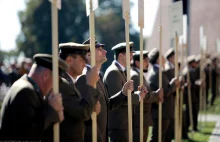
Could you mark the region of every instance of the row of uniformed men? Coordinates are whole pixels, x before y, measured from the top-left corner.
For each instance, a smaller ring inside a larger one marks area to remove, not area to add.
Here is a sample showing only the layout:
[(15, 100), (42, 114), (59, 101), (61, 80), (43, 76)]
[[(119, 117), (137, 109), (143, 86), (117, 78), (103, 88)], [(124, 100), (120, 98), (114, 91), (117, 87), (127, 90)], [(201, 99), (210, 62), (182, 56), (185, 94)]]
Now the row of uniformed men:
[[(60, 141), (66, 142), (69, 141), (76, 141), (80, 142), (87, 141), (91, 141), (92, 137), (92, 125), (90, 117), (93, 110), (98, 114), (97, 121), (97, 126), (98, 141), (103, 142), (108, 141), (108, 135), (112, 142), (128, 141), (128, 120), (127, 97), (127, 91), (132, 90), (133, 118), (133, 137), (134, 141), (139, 141), (139, 101), (144, 99), (144, 141), (147, 141), (148, 127), (153, 125), (153, 132), (152, 141), (157, 142), (158, 132), (158, 102), (163, 102), (162, 106), (163, 110), (162, 115), (162, 141), (168, 141), (173, 138), (166, 134), (173, 133), (168, 131), (173, 126), (174, 113), (174, 93), (176, 88), (180, 86), (179, 80), (174, 77), (174, 70), (173, 66), (174, 62), (174, 51), (168, 51), (166, 55), (168, 61), (162, 76), (163, 80), (163, 89), (159, 89), (159, 69), (160, 67), (158, 58), (160, 53), (156, 48), (148, 52), (144, 51), (144, 72), (148, 72), (144, 80), (144, 86), (139, 87), (140, 71), (140, 64), (139, 60), (140, 52), (134, 52), (133, 47), (133, 42), (130, 42), (131, 60), (133, 56), (133, 67), (131, 73), (132, 81), (127, 81), (125, 72), (126, 68), (126, 44), (122, 43), (118, 44), (111, 49), (114, 50), (115, 59), (108, 68), (103, 77), (99, 72), (101, 66), (106, 60), (106, 52), (103, 44), (96, 42), (96, 66), (91, 69), (90, 62), (91, 62), (89, 50), (90, 39), (83, 44), (71, 43), (59, 44), (60, 55), (59, 66), (59, 72), (60, 94), (54, 94), (52, 90), (52, 55), (36, 54), (34, 57), (35, 63), (32, 67), (29, 74), (22, 77), (12, 85), (4, 99), (1, 110), (0, 131), (0, 140), (36, 140), (53, 141), (53, 130), (52, 124), (60, 121)], [(148, 69), (148, 62), (152, 63), (152, 68)]]

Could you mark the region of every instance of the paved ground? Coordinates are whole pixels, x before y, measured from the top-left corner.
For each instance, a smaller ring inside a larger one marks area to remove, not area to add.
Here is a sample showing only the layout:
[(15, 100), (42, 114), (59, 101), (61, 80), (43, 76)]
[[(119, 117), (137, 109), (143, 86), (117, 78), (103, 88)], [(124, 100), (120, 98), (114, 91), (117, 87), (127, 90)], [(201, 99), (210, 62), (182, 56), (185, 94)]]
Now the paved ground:
[(210, 138), (209, 142), (220, 142), (220, 115), (207, 115), (206, 119), (203, 114), (202, 117), (200, 114), (199, 118), (200, 120), (205, 121), (205, 119), (208, 121), (215, 121), (216, 122), (216, 126), (212, 133), (212, 136), (211, 134)]

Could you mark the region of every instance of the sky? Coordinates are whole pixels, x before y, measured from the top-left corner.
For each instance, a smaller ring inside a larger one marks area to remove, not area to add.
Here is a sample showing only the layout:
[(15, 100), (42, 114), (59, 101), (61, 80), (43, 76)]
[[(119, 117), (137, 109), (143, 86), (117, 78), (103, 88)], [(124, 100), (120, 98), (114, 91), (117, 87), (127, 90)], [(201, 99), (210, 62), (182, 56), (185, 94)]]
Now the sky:
[[(16, 38), (20, 32), (20, 28), (21, 28), (18, 17), (18, 11), (25, 9), (25, 0), (0, 0), (0, 16), (1, 20), (0, 25), (0, 50), (4, 51), (8, 51), (13, 50), (16, 48), (16, 41), (15, 43)], [(157, 9), (159, 2), (159, 0), (145, 0), (145, 21), (144, 36), (149, 36), (151, 35), (156, 16)], [(138, 22), (138, 0), (130, 0), (133, 1), (135, 5), (134, 6), (131, 10), (131, 18), (132, 22), (137, 30), (139, 31)], [(10, 24), (10, 28), (6, 28), (9, 26)]]

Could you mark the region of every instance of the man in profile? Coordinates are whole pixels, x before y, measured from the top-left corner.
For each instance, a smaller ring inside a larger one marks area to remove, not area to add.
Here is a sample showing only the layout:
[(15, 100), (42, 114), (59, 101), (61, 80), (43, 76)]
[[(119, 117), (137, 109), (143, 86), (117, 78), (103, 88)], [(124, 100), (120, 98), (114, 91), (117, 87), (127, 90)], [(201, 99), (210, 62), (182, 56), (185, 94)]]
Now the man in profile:
[[(52, 84), (53, 80), (52, 73), (52, 56), (45, 54), (36, 54), (34, 57), (35, 63), (33, 64), (29, 73), (24, 75), (12, 85), (5, 97), (3, 102), (1, 111), (0, 128), (0, 140), (20, 140), (18, 141), (27, 140), (34, 140), (41, 141), (42, 139), (44, 130), (49, 126), (54, 123), (60, 122), (64, 120), (62, 101), (61, 94), (54, 94), (52, 90)], [(63, 60), (59, 59), (59, 70), (61, 74), (68, 66)], [(44, 97), (49, 93), (48, 103), (44, 101)]]

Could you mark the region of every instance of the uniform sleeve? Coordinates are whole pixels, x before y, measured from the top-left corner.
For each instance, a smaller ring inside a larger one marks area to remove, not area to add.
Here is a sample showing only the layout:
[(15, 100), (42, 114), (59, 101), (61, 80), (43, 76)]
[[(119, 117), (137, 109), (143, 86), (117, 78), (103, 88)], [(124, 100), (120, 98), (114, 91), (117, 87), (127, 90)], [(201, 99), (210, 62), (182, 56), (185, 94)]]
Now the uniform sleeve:
[(105, 83), (106, 86), (109, 94), (109, 97), (113, 96), (121, 91), (122, 91), (123, 85), (123, 80), (122, 82), (121, 77), (119, 73), (120, 72), (115, 71), (111, 71), (107, 76), (107, 77), (104, 83)]
[(144, 100), (145, 103), (153, 103), (158, 102), (159, 98), (159, 96), (157, 92), (155, 91), (149, 91), (146, 96)]
[[(82, 120), (82, 119), (86, 121), (87, 120), (90, 118), (92, 111), (95, 105), (99, 99), (100, 94), (99, 93), (96, 89), (91, 86), (88, 85), (83, 83), (85, 81), (82, 77), (82, 79), (78, 79), (76, 86), (79, 87), (80, 91), (76, 90), (72, 87), (67, 83), (62, 81), (60, 84), (60, 89), (62, 96), (64, 110), (67, 114), (71, 116), (75, 119)], [(77, 94), (76, 92), (77, 91), (81, 94)], [(78, 85), (80, 84), (84, 85), (82, 86)]]
[[(17, 119), (14, 120), (18, 127), (18, 128), (22, 128), (22, 130), (26, 130), (27, 136), (33, 137), (39, 137), (36, 135), (41, 135), (46, 128), (51, 125), (59, 121), (58, 115), (55, 110), (47, 105), (43, 104), (46, 102), (41, 102), (41, 100), (39, 101), (37, 94), (30, 89), (24, 89), (18, 93), (14, 101), (13, 100), (14, 104), (12, 105), (15, 111), (11, 116)], [(41, 106), (38, 105), (43, 105)], [(38, 108), (43, 108), (41, 109)]]
[(127, 104), (127, 96), (125, 96), (122, 92), (121, 90), (120, 92), (119, 92), (113, 96), (112, 95), (109, 99), (109, 108), (107, 109), (112, 110), (119, 108), (120, 106), (125, 104), (126, 102)]

